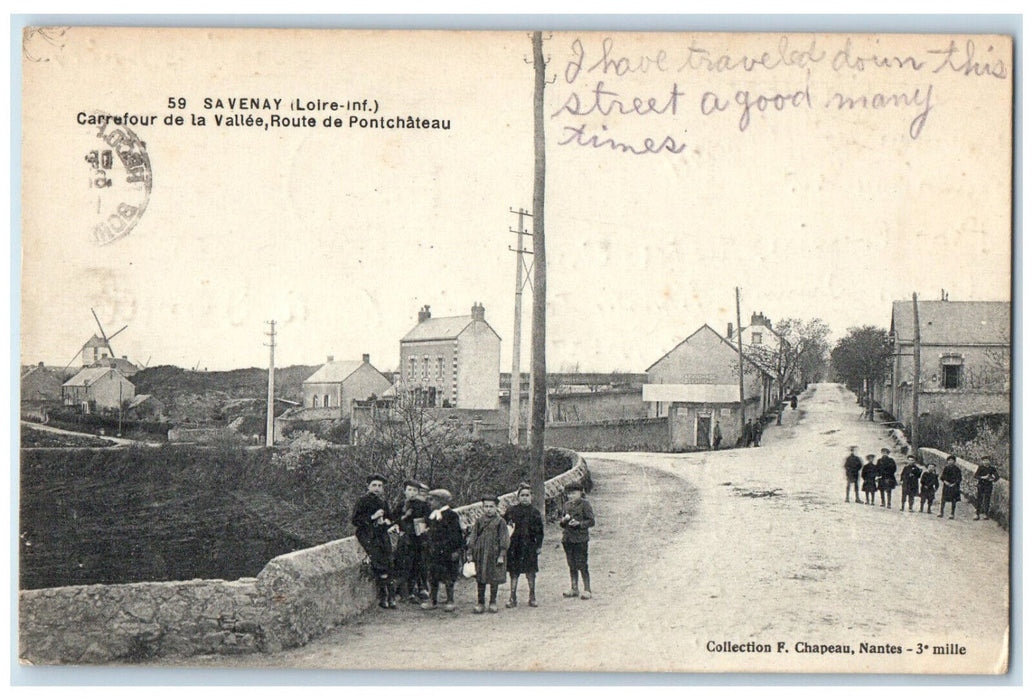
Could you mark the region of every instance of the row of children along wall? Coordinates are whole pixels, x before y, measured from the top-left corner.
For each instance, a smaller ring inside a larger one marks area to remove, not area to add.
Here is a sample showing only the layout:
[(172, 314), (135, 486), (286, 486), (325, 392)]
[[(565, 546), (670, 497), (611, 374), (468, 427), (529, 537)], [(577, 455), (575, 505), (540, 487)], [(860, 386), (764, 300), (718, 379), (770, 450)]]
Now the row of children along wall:
[[(956, 506), (961, 497), (962, 474), (955, 455), (948, 456), (942, 475), (938, 473), (935, 465), (929, 465), (923, 472), (914, 455), (908, 455), (906, 463), (901, 472), (900, 486), (902, 490), (899, 510), (904, 511), (906, 505), (909, 511), (913, 511), (915, 496), (919, 497), (919, 511), (931, 513), (937, 490), (942, 485), (940, 509), (938, 517), (943, 517), (946, 503), (951, 503), (950, 520), (955, 518)], [(865, 504), (875, 505), (875, 491), (879, 493), (881, 507), (892, 508), (893, 489), (898, 485), (896, 477), (897, 464), (889, 455), (889, 448), (881, 448), (882, 455), (877, 462), (873, 462), (875, 454), (868, 454), (864, 465), (856, 454), (857, 446), (851, 446), (849, 455), (846, 459), (844, 466), (846, 477), (846, 502), (849, 502), (851, 487), (854, 492), (855, 502), (862, 503), (858, 491), (859, 477), (865, 494)], [(990, 463), (990, 456), (983, 456), (975, 474), (977, 491), (975, 520), (990, 519), (989, 513), (993, 484), (1000, 478), (996, 468)]]
[[(473, 613), (496, 613), (498, 591), (509, 575), (510, 595), (506, 608), (516, 607), (519, 575), (524, 575), (528, 585), (528, 606), (537, 607), (535, 587), (539, 556), (545, 536), (542, 515), (531, 505), (532, 493), (529, 484), (520, 484), (517, 503), (503, 512), (495, 495), (480, 499), (486, 512), (475, 521), (466, 538), (458, 515), (449, 507), (453, 495), (446, 489), (431, 490), (424, 484), (411, 480), (404, 483), (404, 496), (394, 508), (389, 508), (384, 495), (385, 478), (375, 473), (367, 478), (367, 492), (356, 502), (352, 519), (356, 537), (367, 554), (376, 580), (379, 607), (387, 609), (397, 608), (397, 599), (405, 599), (427, 611), (437, 610), (441, 587), (446, 597), (441, 609), (447, 612), (455, 611), (454, 586), (459, 576), (476, 577), (478, 599)], [(594, 513), (580, 485), (568, 485), (559, 523), (563, 530), (562, 542), (570, 572), (571, 588), (562, 595), (566, 598), (592, 598), (588, 562), (589, 529), (595, 525)], [(579, 575), (583, 587), (579, 592)]]

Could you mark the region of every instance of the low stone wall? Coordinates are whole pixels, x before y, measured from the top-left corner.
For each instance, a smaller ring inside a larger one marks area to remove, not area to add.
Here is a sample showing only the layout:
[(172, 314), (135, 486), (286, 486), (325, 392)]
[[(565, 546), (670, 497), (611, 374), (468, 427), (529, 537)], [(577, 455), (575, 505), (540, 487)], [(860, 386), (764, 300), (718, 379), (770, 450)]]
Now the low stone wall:
[[(95, 664), (160, 657), (274, 651), (299, 646), (375, 604), (375, 593), (363, 552), (353, 536), (279, 556), (268, 563), (256, 577), (234, 581), (204, 580), (64, 587), (19, 591), (19, 659), (32, 664)], [(546, 497), (553, 505), (570, 483), (590, 484), (590, 473), (583, 457), (573, 454), (573, 468), (546, 482)], [(479, 503), (455, 508), (465, 529), (483, 512)], [(506, 506), (516, 502), (515, 491), (499, 498)]]
[[(1004, 478), (996, 482), (991, 496), (990, 513), (991, 517), (1007, 530), (1010, 526), (1010, 482)], [(977, 487), (974, 473), (979, 466), (958, 457), (957, 463), (962, 473), (962, 495), (973, 503), (976, 499)], [(947, 453), (931, 448), (922, 447), (918, 450), (919, 458), (923, 464), (935, 464), (941, 472), (946, 463)]]
[[(667, 418), (640, 418), (632, 419), (573, 423), (555, 422), (545, 424), (545, 443), (551, 447), (558, 447), (579, 451), (643, 451), (662, 452), (671, 450), (670, 431)], [(478, 435), (487, 441), (494, 443), (508, 443), (508, 430), (504, 428), (483, 428)]]
[(119, 659), (136, 660), (168, 655), (191, 655), (207, 653), (241, 653), (263, 648), (264, 601), (253, 578), (234, 581), (206, 580), (60, 587), (19, 592), (19, 658), (33, 664), (77, 664), (104, 663)]

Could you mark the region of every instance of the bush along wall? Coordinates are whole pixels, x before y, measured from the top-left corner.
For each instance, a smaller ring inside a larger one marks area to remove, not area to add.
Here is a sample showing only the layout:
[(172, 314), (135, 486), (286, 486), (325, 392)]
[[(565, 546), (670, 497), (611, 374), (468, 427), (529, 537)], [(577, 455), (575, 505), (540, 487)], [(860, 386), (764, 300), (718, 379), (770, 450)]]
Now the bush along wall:
[[(44, 588), (19, 591), (19, 659), (32, 664), (96, 664), (164, 657), (206, 654), (235, 654), (278, 650), (299, 646), (372, 606), (376, 602), (363, 551), (352, 536), (274, 557), (256, 576), (232, 580), (194, 580)], [(565, 453), (574, 467), (546, 481), (546, 495), (552, 508), (568, 484), (579, 483), (590, 488), (591, 478), (587, 465), (579, 454)], [(456, 508), (465, 527), (480, 513), (479, 503)], [(516, 502), (515, 491), (502, 495), (503, 503)]]

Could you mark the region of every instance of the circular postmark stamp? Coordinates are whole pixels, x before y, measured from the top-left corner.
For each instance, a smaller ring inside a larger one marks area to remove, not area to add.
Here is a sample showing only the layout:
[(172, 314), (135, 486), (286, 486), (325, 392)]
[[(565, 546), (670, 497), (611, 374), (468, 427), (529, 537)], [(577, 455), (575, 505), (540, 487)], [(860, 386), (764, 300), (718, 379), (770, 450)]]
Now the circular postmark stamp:
[(132, 115), (110, 115), (99, 112), (90, 113), (86, 122), (92, 129), (97, 140), (85, 155), (85, 161), (89, 169), (89, 189), (91, 203), (95, 208), (88, 221), (92, 238), (97, 245), (106, 245), (126, 236), (133, 230), (146, 210), (152, 186), (152, 170), (145, 143), (128, 127), (132, 120)]

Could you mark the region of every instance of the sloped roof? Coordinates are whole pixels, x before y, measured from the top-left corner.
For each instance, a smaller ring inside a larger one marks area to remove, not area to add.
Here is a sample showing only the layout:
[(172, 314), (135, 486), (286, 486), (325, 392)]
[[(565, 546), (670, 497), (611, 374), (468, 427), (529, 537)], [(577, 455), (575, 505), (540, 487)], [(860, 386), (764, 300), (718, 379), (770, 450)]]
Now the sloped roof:
[[(937, 345), (981, 345), (990, 344), (1009, 345), (1011, 332), (1010, 325), (1010, 302), (977, 301), (959, 301), (919, 300), (918, 307), (922, 344)], [(913, 308), (911, 300), (893, 301), (892, 310), (891, 331), (895, 332), (900, 342), (912, 343), (914, 338)]]
[(327, 362), (308, 378), (303, 383), (340, 383), (344, 381), (356, 371), (363, 363), (360, 361), (335, 361), (331, 362)]
[[(476, 321), (469, 315), (461, 316), (430, 318), (414, 326), (406, 335), (402, 337), (401, 342), (409, 342), (439, 340), (449, 340), (457, 338), (465, 329)], [(497, 332), (485, 321), (481, 321), (497, 336), (501, 339)]]
[(125, 358), (105, 357), (93, 363), (90, 367), (98, 368), (99, 367), (111, 367), (113, 363), (116, 368), (126, 376), (131, 376), (139, 371), (139, 367), (132, 362)]
[(121, 376), (115, 369), (108, 367), (89, 367), (83, 369), (62, 385), (65, 386), (89, 386), (105, 375), (109, 372), (115, 372)]
[(83, 348), (88, 348), (97, 347), (104, 348), (108, 347), (108, 343), (95, 334), (84, 344)]
[(152, 399), (157, 402), (157, 399), (154, 399), (153, 395), (149, 394), (139, 394), (134, 396), (129, 402), (126, 410), (135, 408), (144, 403)]
[[(715, 330), (707, 324), (704, 324), (695, 331), (676, 345), (669, 351), (647, 368), (647, 373), (674, 352), (677, 348), (686, 343), (702, 331), (708, 330), (715, 335), (728, 347), (735, 353), (738, 354), (738, 349), (736, 345)], [(746, 361), (770, 376), (775, 377), (773, 372), (749, 356), (744, 347), (743, 357)]]

